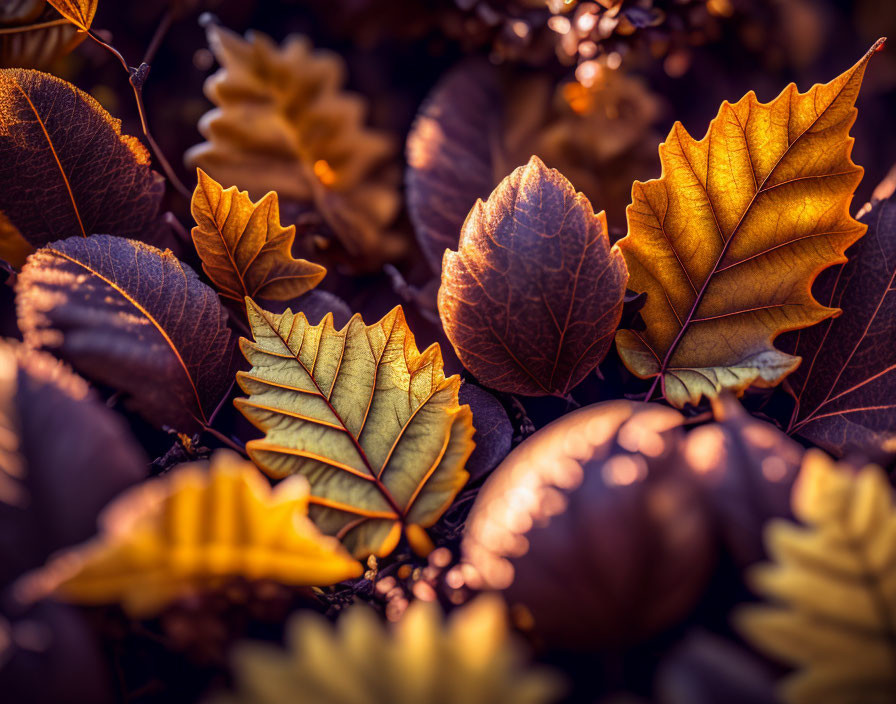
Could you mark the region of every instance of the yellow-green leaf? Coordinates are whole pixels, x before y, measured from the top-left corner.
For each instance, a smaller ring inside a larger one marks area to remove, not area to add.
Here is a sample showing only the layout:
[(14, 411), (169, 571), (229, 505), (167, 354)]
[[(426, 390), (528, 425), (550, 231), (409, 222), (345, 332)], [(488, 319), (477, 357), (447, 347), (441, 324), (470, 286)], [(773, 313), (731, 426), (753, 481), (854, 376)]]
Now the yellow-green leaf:
[(546, 704), (557, 700), (563, 684), (547, 669), (528, 667), (507, 624), (506, 607), (498, 596), (484, 594), (443, 620), (438, 604), (418, 600), (411, 604), (391, 630), (368, 607), (354, 605), (341, 616), (336, 629), (322, 616), (308, 612), (295, 616), (287, 628), (287, 650), (264, 644), (249, 643), (237, 648), (235, 660), (237, 691), (212, 699), (215, 704), (503, 704)]
[(336, 540), (321, 534), (307, 517), (308, 483), (301, 477), (290, 478), (273, 489), (254, 467), (229, 451), (218, 451), (207, 469), (202, 462), (181, 466), (161, 478), (144, 483), (117, 498), (101, 516), (101, 533), (88, 543), (68, 551), (19, 583), (19, 592), (28, 601), (54, 591), (60, 598), (79, 604), (121, 603), (133, 617), (153, 616), (173, 600), (234, 576), (250, 579), (267, 579), (293, 586), (327, 585), (360, 575), (363, 569)]
[(305, 260), (293, 258), (291, 253), (295, 235), (295, 225), (283, 228), (280, 223), (278, 196), (276, 192), (270, 192), (254, 204), (248, 194), (234, 186), (225, 189), (199, 168), (197, 185), (191, 203), (192, 214), (197, 224), (192, 231), (193, 241), (205, 272), (222, 295), (241, 302), (246, 296), (288, 301), (314, 288), (326, 274), (326, 268)]
[(458, 404), (459, 376), (444, 377), (440, 347), (435, 343), (420, 354), (400, 306), (369, 327), (356, 314), (342, 330), (336, 330), (329, 313), (318, 326), (311, 325), (302, 313), (271, 314), (248, 299), (247, 310), (255, 341), (241, 339), (241, 349), (253, 368), (236, 376), (247, 397), (234, 403), (267, 436), (247, 442), (247, 451), (256, 464), (275, 478), (300, 473), (312, 483), (309, 514), (325, 534), (338, 536), (356, 557), (388, 555), (404, 532), (416, 549), (425, 550), (425, 528), (431, 526), (448, 507), (469, 476), (463, 467), (474, 446), (471, 410)]
[(87, 31), (90, 27), (97, 9), (98, 0), (48, 0), (48, 3), (57, 10), (60, 14), (82, 30)]
[(773, 605), (746, 607), (738, 614), (741, 630), (759, 649), (798, 668), (796, 673), (784, 680), (780, 693), (787, 704), (871, 704), (892, 702), (896, 687), (896, 510), (890, 485), (883, 470), (871, 464), (856, 474), (844, 465), (837, 465), (821, 451), (811, 450), (806, 454), (794, 493), (794, 513), (806, 527), (782, 520), (773, 521), (766, 529), (766, 540), (773, 563), (755, 568), (750, 575), (757, 591), (772, 601)]
[(733, 105), (725, 101), (702, 141), (696, 141), (676, 122), (660, 151), (663, 170), (661, 178), (632, 186), (633, 203), (627, 209), (629, 234), (619, 242), (630, 272), (629, 288), (649, 295), (641, 312), (647, 330), (619, 330), (616, 340), (624, 364), (640, 378), (659, 378), (667, 401), (678, 407), (716, 396), (722, 388), (740, 392), (750, 385), (775, 386), (800, 363), (800, 359), (774, 348), (774, 339), (783, 332), (803, 328), (840, 313), (839, 309), (823, 306), (812, 296), (812, 283), (822, 269), (845, 261), (844, 252), (867, 228), (851, 217), (849, 207), (863, 170), (851, 161), (852, 140), (848, 133), (856, 115), (855, 102), (869, 58), (883, 44), (881, 39), (857, 64), (829, 83), (800, 94), (792, 83), (772, 103), (760, 104), (752, 92)]

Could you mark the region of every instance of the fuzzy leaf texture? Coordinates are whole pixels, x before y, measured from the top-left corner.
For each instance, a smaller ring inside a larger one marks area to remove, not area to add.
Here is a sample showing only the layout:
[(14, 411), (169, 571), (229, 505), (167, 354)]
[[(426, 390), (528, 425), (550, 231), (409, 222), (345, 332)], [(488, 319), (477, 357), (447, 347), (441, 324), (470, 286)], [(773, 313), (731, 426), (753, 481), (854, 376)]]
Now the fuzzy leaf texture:
[(766, 527), (766, 540), (773, 564), (756, 567), (751, 575), (757, 590), (775, 604), (743, 608), (739, 614), (740, 630), (761, 650), (797, 668), (797, 672), (784, 680), (779, 691), (787, 704), (873, 704), (891, 702), (896, 688), (896, 560), (896, 514), (891, 487), (883, 470), (871, 464), (856, 474), (845, 466), (838, 466), (818, 449), (807, 452), (794, 493), (794, 513), (806, 526), (775, 520)]
[(217, 295), (171, 253), (135, 241), (106, 235), (95, 235), (88, 238), (75, 237), (56, 242), (30, 256), (15, 286), (19, 326), (28, 345), (48, 349), (91, 379), (124, 391), (133, 407), (159, 428), (167, 426), (189, 434), (204, 426), (232, 383), (235, 348), (224, 310)]
[(527, 395), (565, 395), (588, 375), (606, 355), (621, 316), (627, 278), (626, 264), (618, 249), (610, 247), (604, 213), (594, 214), (590, 203), (557, 170), (549, 169), (534, 155), (525, 167), (519, 167), (496, 188), (486, 203), (479, 199), (463, 225), (458, 252), (445, 251), (438, 305), (444, 328), (462, 363), (481, 383), (501, 391)]
[(85, 31), (89, 29), (91, 25), (97, 9), (98, 0), (48, 0), (48, 4), (55, 8), (62, 16), (71, 22), (80, 29)]
[(420, 354), (400, 306), (369, 327), (356, 314), (342, 330), (336, 330), (329, 314), (315, 327), (300, 313), (269, 314), (249, 299), (246, 309), (255, 341), (240, 339), (241, 349), (253, 368), (236, 376), (248, 398), (234, 400), (237, 408), (267, 436), (247, 442), (246, 448), (253, 461), (273, 478), (302, 473), (311, 482), (310, 515), (325, 534), (338, 536), (356, 557), (391, 554), (404, 532), (416, 550), (426, 553), (429, 541), (423, 529), (432, 525), (446, 510), (469, 477), (464, 466), (474, 447), (471, 408), (458, 405), (459, 377), (444, 378), (440, 348), (435, 343)]
[(628, 213), (629, 233), (619, 244), (630, 270), (630, 288), (649, 295), (641, 312), (647, 330), (621, 330), (615, 339), (624, 364), (640, 378), (659, 377), (666, 400), (678, 407), (717, 395), (722, 388), (739, 392), (750, 385), (774, 386), (797, 367), (801, 359), (774, 348), (774, 339), (783, 332), (803, 328), (839, 314), (840, 310), (819, 304), (810, 291), (815, 277), (826, 267), (845, 261), (844, 250), (864, 234), (865, 227), (849, 215), (849, 204), (863, 172), (849, 158), (853, 141), (848, 132), (856, 116), (855, 102), (869, 58), (884, 44), (880, 39), (858, 63), (833, 81), (800, 94), (792, 83), (772, 103), (760, 104), (752, 92), (733, 105), (725, 102), (703, 140), (696, 142), (677, 122), (659, 151), (664, 172), (658, 180), (634, 184)]
[(308, 483), (300, 477), (290, 478), (272, 489), (263, 476), (250, 464), (229, 451), (217, 451), (207, 468), (205, 463), (184, 464), (161, 478), (146, 482), (115, 500), (102, 514), (98, 537), (57, 557), (45, 567), (20, 581), (16, 590), (27, 602), (51, 592), (68, 601), (81, 604), (120, 603), (135, 619), (153, 616), (174, 600), (235, 576), (251, 579), (265, 579), (292, 586), (323, 586), (361, 575), (363, 569), (335, 539), (322, 535), (307, 517)]
[(33, 70), (2, 69), (0, 76), (0, 209), (14, 228), (12, 235), (2, 228), (4, 242), (17, 231), (32, 247), (40, 247), (58, 239), (99, 233), (133, 237), (151, 242), (156, 235), (159, 207), (164, 189), (163, 179), (149, 167), (149, 153), (136, 138), (122, 134), (120, 121), (111, 117), (93, 98), (65, 81)]
[(223, 296), (241, 302), (248, 296), (279, 300), (290, 300), (314, 288), (325, 277), (326, 269), (303, 259), (293, 259), (291, 252), (295, 234), (295, 225), (281, 227), (277, 192), (271, 192), (254, 204), (245, 191), (239, 191), (235, 185), (225, 189), (200, 169), (191, 204), (192, 215), (197, 224), (192, 231), (192, 239), (202, 262), (203, 270)]
[(380, 179), (379, 169), (394, 156), (392, 139), (363, 125), (364, 103), (360, 97), (344, 91), (345, 69), (342, 60), (333, 53), (312, 48), (307, 38), (291, 35), (280, 47), (264, 34), (252, 32), (244, 38), (224, 28), (213, 26), (208, 29), (209, 45), (222, 67), (205, 82), (205, 94), (217, 107), (202, 118), (198, 129), (208, 141), (192, 148), (185, 154), (186, 163), (203, 169), (221, 183), (235, 184), (257, 199), (274, 190), (283, 201), (313, 203), (340, 238), (349, 255), (392, 257), (400, 251), (399, 243), (379, 231), (395, 217), (400, 203), (395, 185)]
[(340, 618), (336, 627), (319, 614), (305, 613), (293, 617), (287, 628), (287, 650), (251, 643), (237, 647), (235, 658), (237, 691), (211, 699), (211, 704), (442, 704), (546, 704), (557, 701), (563, 685), (551, 670), (527, 667), (507, 624), (506, 608), (497, 595), (480, 596), (443, 619), (439, 604), (415, 599), (392, 629), (387, 629), (372, 610), (363, 606), (352, 606)]
[(788, 379), (797, 402), (788, 430), (840, 456), (852, 450), (867, 455), (896, 449), (894, 427), (896, 411), (896, 365), (893, 358), (896, 345), (896, 237), (896, 200), (892, 197), (876, 204), (859, 219), (868, 226), (867, 234), (849, 250), (849, 261), (841, 267), (824, 272), (814, 288), (815, 294), (829, 306), (842, 307), (844, 314), (793, 336), (795, 352), (805, 361)]

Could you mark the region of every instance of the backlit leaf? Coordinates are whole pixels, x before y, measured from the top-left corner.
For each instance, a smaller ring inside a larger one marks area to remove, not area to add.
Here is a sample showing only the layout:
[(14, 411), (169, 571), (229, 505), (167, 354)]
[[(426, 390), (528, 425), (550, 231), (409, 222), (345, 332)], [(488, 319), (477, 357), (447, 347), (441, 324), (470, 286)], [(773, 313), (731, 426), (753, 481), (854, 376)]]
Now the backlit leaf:
[(774, 348), (774, 338), (785, 331), (803, 328), (840, 313), (838, 309), (821, 305), (811, 294), (812, 281), (822, 269), (845, 260), (844, 250), (864, 233), (865, 227), (850, 216), (848, 207), (863, 170), (850, 160), (852, 141), (848, 133), (857, 113), (854, 105), (868, 61), (883, 43), (879, 41), (856, 65), (831, 82), (800, 94), (792, 83), (772, 103), (760, 104), (752, 92), (733, 105), (725, 102), (704, 139), (697, 143), (677, 122), (659, 151), (664, 171), (660, 179), (634, 185), (628, 213), (629, 235), (619, 242), (629, 268), (631, 289), (649, 294), (641, 314), (647, 326), (646, 331), (622, 330), (617, 335), (618, 350), (627, 367), (642, 378), (660, 377), (666, 399), (678, 407), (715, 395), (722, 389), (741, 391), (750, 385), (774, 386), (797, 367), (801, 359)]
[(444, 378), (440, 349), (436, 344), (419, 353), (400, 306), (369, 327), (356, 314), (342, 330), (335, 330), (330, 314), (314, 327), (302, 313), (273, 315), (249, 300), (247, 310), (255, 341), (241, 339), (241, 349), (253, 368), (236, 376), (248, 398), (234, 401), (241, 412), (267, 435), (247, 443), (247, 451), (256, 464), (275, 478), (300, 473), (311, 481), (310, 516), (325, 533), (338, 536), (356, 557), (384, 556), (393, 551), (404, 531), (418, 551), (427, 547), (421, 528), (429, 527), (442, 515), (469, 476), (463, 467), (473, 448), (473, 428), (469, 406), (458, 405), (459, 377)]
[(606, 355), (620, 319), (627, 278), (625, 262), (618, 249), (610, 247), (604, 213), (594, 214), (591, 204), (557, 170), (549, 169), (536, 157), (532, 157), (527, 166), (518, 168), (499, 185), (486, 202), (478, 201), (463, 224), (458, 252), (445, 252), (438, 306), (444, 328), (462, 363), (482, 384), (502, 391), (528, 395), (565, 395), (588, 375)]
[(303, 259), (295, 259), (290, 255), (296, 229), (294, 225), (285, 228), (280, 225), (278, 196), (272, 191), (254, 204), (246, 193), (232, 186), (226, 190), (200, 169), (197, 183), (190, 208), (197, 225), (192, 231), (193, 242), (203, 263), (203, 269), (223, 296), (242, 302), (246, 296), (282, 300), (292, 299), (314, 288), (324, 277), (326, 269)]
[(136, 409), (158, 427), (170, 426), (182, 432), (192, 432), (204, 425), (230, 386), (235, 348), (218, 295), (172, 254), (135, 241), (106, 235), (95, 235), (88, 238), (75, 237), (56, 242), (30, 256), (17, 282), (16, 299), (19, 324), (28, 345), (48, 349), (91, 379), (124, 391)]
[(222, 67), (205, 82), (205, 94), (217, 107), (202, 118), (198, 129), (208, 141), (187, 151), (186, 162), (200, 168), (222, 183), (235, 184), (257, 200), (270, 191), (277, 192), (281, 200), (313, 204), (340, 238), (347, 252), (354, 257), (391, 258), (400, 253), (400, 243), (380, 231), (395, 217), (400, 203), (395, 185), (382, 178), (379, 170), (393, 157), (394, 147), (389, 137), (363, 125), (364, 103), (360, 97), (343, 90), (345, 67), (339, 56), (312, 48), (306, 37), (290, 36), (279, 46), (263, 33), (251, 32), (244, 38), (224, 28), (213, 26), (208, 29), (209, 45)]
[(33, 247), (40, 247), (58, 239), (102, 233), (152, 240), (164, 186), (162, 178), (149, 167), (149, 154), (136, 138), (121, 134), (120, 121), (112, 118), (94, 99), (64, 80), (32, 70), (0, 69), (0, 209)]
[(214, 704), (470, 704), (546, 704), (557, 700), (562, 690), (561, 682), (549, 670), (528, 667), (508, 626), (506, 608), (498, 596), (484, 594), (444, 619), (437, 604), (416, 599), (389, 630), (369, 607), (353, 606), (341, 616), (336, 628), (319, 614), (303, 613), (294, 617), (287, 628), (287, 650), (260, 643), (247, 643), (237, 649), (235, 658), (237, 691), (211, 699)]
[(896, 199), (891, 197), (874, 205), (860, 220), (868, 226), (867, 234), (849, 250), (850, 260), (842, 266), (823, 273), (814, 288), (815, 295), (827, 305), (844, 309), (842, 316), (794, 335), (794, 352), (805, 361), (788, 379), (798, 402), (787, 429), (839, 455), (855, 449), (866, 454), (895, 449), (896, 429), (896, 364), (893, 359), (896, 348), (896, 240)]
[(891, 701), (896, 687), (896, 623), (896, 510), (890, 485), (884, 472), (872, 464), (857, 473), (836, 464), (817, 449), (806, 454), (794, 493), (794, 513), (806, 526), (776, 519), (766, 529), (766, 542), (774, 563), (754, 568), (752, 575), (757, 590), (775, 604), (742, 608), (739, 617), (740, 630), (761, 650), (797, 668), (797, 672), (783, 681), (780, 692), (787, 704), (841, 704), (845, 702), (882, 703)]
[(48, 3), (54, 7), (60, 14), (81, 29), (86, 31), (91, 26), (98, 4), (98, 0), (48, 0)]
[(237, 575), (249, 579), (266, 579), (293, 586), (324, 586), (361, 575), (362, 566), (350, 557), (339, 542), (321, 534), (307, 517), (308, 485), (301, 477), (290, 478), (272, 489), (256, 468), (230, 451), (218, 451), (207, 468), (204, 463), (184, 464), (161, 478), (148, 481), (124, 494), (106, 509), (101, 518), (101, 531), (96, 538), (59, 556), (42, 569), (20, 582), (19, 591), (27, 601), (52, 591), (65, 600), (82, 604), (121, 603), (134, 618), (152, 616), (173, 600)]

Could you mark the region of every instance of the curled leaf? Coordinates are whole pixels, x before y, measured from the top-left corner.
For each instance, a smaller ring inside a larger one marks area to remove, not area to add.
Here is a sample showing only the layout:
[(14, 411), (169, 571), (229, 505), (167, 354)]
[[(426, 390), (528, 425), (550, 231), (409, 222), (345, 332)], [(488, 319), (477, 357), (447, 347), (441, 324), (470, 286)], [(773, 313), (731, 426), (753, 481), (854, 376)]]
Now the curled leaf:
[(164, 186), (162, 178), (149, 167), (149, 154), (136, 138), (121, 134), (120, 121), (112, 118), (94, 99), (71, 84), (50, 75), (31, 70), (0, 68), (0, 189), (0, 210), (32, 246), (41, 247), (57, 239), (101, 233), (152, 239)]
[(627, 277), (625, 262), (618, 249), (610, 247), (603, 213), (595, 215), (590, 204), (557, 170), (549, 169), (535, 156), (525, 167), (518, 168), (499, 185), (486, 202), (478, 201), (463, 226), (458, 252), (445, 252), (438, 308), (447, 335), (463, 364), (482, 384), (502, 391), (528, 395), (565, 395), (588, 375), (606, 355), (621, 316)]
[(325, 268), (302, 259), (293, 259), (291, 252), (295, 231), (295, 225), (281, 227), (277, 192), (271, 192), (254, 204), (245, 191), (239, 191), (235, 185), (225, 189), (200, 169), (198, 173), (198, 183), (192, 198), (191, 211), (197, 225), (192, 231), (193, 242), (202, 261), (203, 269), (224, 297), (241, 302), (248, 296), (280, 300), (286, 300), (299, 296), (313, 288), (322, 280), (326, 272)]
[(759, 649), (798, 668), (796, 673), (785, 679), (779, 691), (787, 704), (839, 704), (843, 702), (888, 702), (896, 689), (896, 625), (892, 619), (896, 609), (896, 562), (893, 558), (896, 541), (896, 510), (890, 485), (883, 470), (871, 464), (855, 474), (848, 467), (837, 465), (817, 449), (806, 453), (794, 494), (794, 513), (805, 525), (778, 520), (766, 527), (766, 540), (773, 563), (754, 568), (751, 576), (758, 591), (775, 603), (769, 605), (744, 607), (738, 615), (741, 630)]
[(199, 280), (195, 273), (172, 254), (135, 241), (104, 235), (95, 235), (88, 238), (75, 237), (55, 243), (32, 254), (17, 281), (16, 300), (19, 324), (28, 345), (50, 350), (90, 378), (125, 392), (136, 409), (158, 427), (169, 426), (186, 433), (203, 427), (230, 386), (235, 348), (225, 313), (215, 292)]
[(237, 691), (212, 699), (213, 704), (287, 704), (332, 704), (352, 702), (371, 704), (445, 704), (459, 702), (470, 704), (546, 704), (557, 700), (562, 690), (561, 682), (547, 669), (528, 668), (509, 629), (505, 606), (498, 596), (481, 596), (443, 619), (438, 604), (415, 600), (390, 631), (369, 607), (353, 606), (341, 616), (336, 629), (322, 616), (308, 612), (295, 616), (288, 626), (287, 651), (264, 644), (246, 644), (237, 649), (235, 660)]
[(659, 377), (666, 399), (678, 407), (716, 396), (722, 388), (740, 392), (749, 385), (774, 386), (798, 366), (800, 359), (774, 348), (774, 338), (784, 332), (806, 327), (840, 313), (817, 302), (811, 292), (812, 281), (826, 267), (844, 261), (844, 250), (864, 233), (865, 227), (850, 216), (848, 207), (863, 170), (850, 160), (852, 141), (848, 133), (857, 113), (854, 107), (868, 60), (882, 44), (882, 39), (854, 66), (828, 84), (815, 86), (801, 95), (792, 83), (772, 103), (760, 104), (752, 92), (733, 105), (724, 102), (703, 140), (696, 142), (677, 122), (659, 151), (664, 171), (660, 179), (635, 183), (628, 211), (629, 235), (619, 242), (631, 275), (630, 289), (649, 294), (641, 314), (646, 324), (646, 331), (622, 330), (616, 335), (619, 352), (628, 369), (643, 378)]
[(98, 537), (55, 558), (47, 566), (23, 579), (16, 589), (27, 602), (52, 591), (69, 602), (85, 604), (120, 603), (136, 618), (154, 615), (172, 601), (233, 576), (270, 580), (293, 586), (329, 585), (361, 574), (362, 566), (348, 555), (337, 540), (321, 535), (307, 517), (308, 483), (298, 476), (282, 482), (274, 489), (254, 467), (230, 451), (218, 451), (207, 468), (203, 462), (183, 465), (160, 478), (146, 482), (114, 501), (102, 514)]
[(329, 314), (315, 327), (300, 313), (268, 314), (249, 299), (246, 306), (255, 342), (241, 338), (241, 348), (253, 369), (237, 373), (237, 381), (250, 398), (235, 400), (236, 407), (267, 436), (247, 442), (246, 448), (252, 460), (274, 478), (301, 473), (311, 482), (310, 516), (326, 534), (338, 536), (356, 557), (389, 555), (405, 531), (417, 550), (426, 546), (414, 539), (442, 515), (469, 477), (463, 467), (473, 449), (473, 428), (469, 406), (458, 405), (459, 377), (445, 378), (438, 344), (419, 353), (400, 306), (369, 327), (356, 314), (342, 330), (335, 330)]

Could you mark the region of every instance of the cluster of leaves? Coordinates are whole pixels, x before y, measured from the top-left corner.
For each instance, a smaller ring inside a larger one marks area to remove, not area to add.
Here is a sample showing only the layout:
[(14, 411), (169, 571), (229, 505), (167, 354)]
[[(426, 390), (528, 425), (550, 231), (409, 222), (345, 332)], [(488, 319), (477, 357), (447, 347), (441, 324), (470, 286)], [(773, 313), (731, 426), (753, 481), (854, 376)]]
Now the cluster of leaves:
[[(884, 701), (893, 693), (896, 515), (887, 474), (866, 460), (888, 462), (894, 449), (896, 220), (893, 198), (878, 199), (854, 218), (849, 207), (863, 173), (850, 156), (862, 77), (884, 39), (841, 75), (802, 94), (792, 84), (768, 104), (751, 94), (722, 106), (699, 142), (677, 121), (658, 150), (663, 174), (619, 195), (652, 114), (634, 130), (594, 109), (614, 93), (644, 97), (643, 84), (622, 74), (564, 92), (560, 107), (549, 108), (551, 86), (471, 60), (451, 70), (422, 105), (407, 140), (406, 205), (398, 190), (395, 139), (366, 125), (364, 99), (345, 90), (345, 65), (303, 37), (240, 36), (207, 20), (209, 48), (222, 67), (205, 82), (212, 109), (197, 125), (206, 141), (185, 153), (197, 181), (189, 202), (192, 232), (163, 207), (167, 180), (153, 170), (151, 152), (90, 96), (64, 79), (30, 68), (0, 68), (0, 250), (14, 295), (18, 340), (0, 341), (0, 681), (16, 700), (59, 700), (59, 691), (21, 674), (34, 653), (55, 658), (59, 647), (82, 643), (83, 675), (69, 699), (100, 702), (110, 698), (109, 662), (95, 645), (128, 650), (121, 632), (146, 633), (194, 661), (233, 662), (233, 687), (221, 702), (552, 702), (564, 695), (556, 676), (526, 664), (509, 624), (571, 678), (573, 698), (621, 685), (578, 677), (569, 649), (592, 655), (636, 649), (689, 624), (702, 597), (730, 578), (776, 604), (745, 606), (734, 619), (748, 643), (796, 668), (778, 690), (785, 701)], [(59, 34), (47, 52), (64, 53), (86, 37), (128, 63), (91, 28), (97, 1), (16, 2), (3, 62), (40, 65), (30, 52), (46, 31)], [(364, 316), (334, 294), (342, 277), (364, 282), (387, 273), (406, 305)], [(620, 3), (580, 4), (573, 17), (593, 16), (605, 37), (663, 23), (656, 10)], [(234, 604), (247, 605), (281, 630), (291, 610), (286, 648), (229, 645), (251, 629), (235, 626)], [(149, 133), (141, 97), (147, 64), (128, 71), (147, 141), (174, 192), (180, 185)], [(200, 657), (189, 609), (227, 632), (215, 655)], [(670, 672), (651, 672), (657, 702), (674, 702), (662, 682), (687, 668), (673, 657)], [(607, 218), (592, 202), (627, 216), (627, 235), (613, 243)], [(404, 205), (418, 241), (413, 244), (395, 220)], [(749, 658), (725, 630), (726, 645), (742, 668)], [(402, 271), (428, 271), (420, 288), (403, 281)], [(581, 131), (600, 127), (613, 136), (584, 143)], [(29, 638), (35, 622), (52, 635), (48, 644)], [(194, 606), (212, 599), (223, 605), (213, 617)], [(743, 591), (720, 600), (726, 620)], [(166, 450), (150, 465), (143, 454), (161, 443)], [(434, 342), (420, 351), (413, 332)]]

